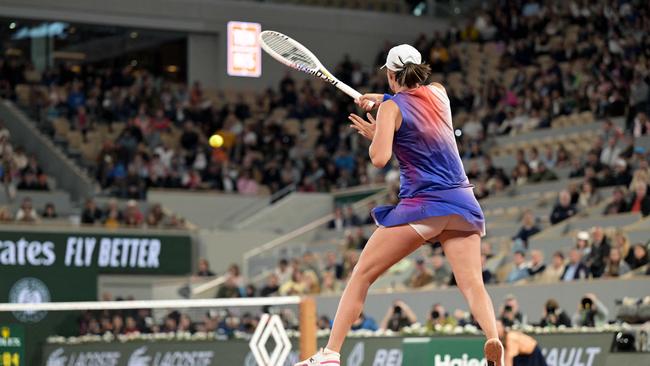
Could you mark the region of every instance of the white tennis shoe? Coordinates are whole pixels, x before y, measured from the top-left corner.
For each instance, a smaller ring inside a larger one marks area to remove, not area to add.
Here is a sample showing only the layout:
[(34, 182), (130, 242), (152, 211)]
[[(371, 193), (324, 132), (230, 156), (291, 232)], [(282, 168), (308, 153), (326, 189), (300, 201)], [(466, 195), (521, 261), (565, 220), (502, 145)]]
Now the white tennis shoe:
[(293, 366), (322, 366), (320, 365), (329, 366), (340, 366), (340, 354), (335, 352), (324, 349), (321, 349), (320, 351), (308, 359), (297, 363)]

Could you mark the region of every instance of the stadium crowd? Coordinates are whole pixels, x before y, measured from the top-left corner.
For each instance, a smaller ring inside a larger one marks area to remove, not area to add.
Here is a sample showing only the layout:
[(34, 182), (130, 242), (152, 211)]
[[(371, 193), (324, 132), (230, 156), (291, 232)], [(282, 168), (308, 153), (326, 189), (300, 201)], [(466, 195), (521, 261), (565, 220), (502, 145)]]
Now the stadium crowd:
[[(222, 92), (208, 92), (197, 82), (191, 85), (172, 83), (159, 76), (128, 66), (122, 69), (96, 69), (89, 65), (79, 66), (64, 65), (35, 76), (32, 67), (5, 62), (4, 84), (13, 86), (26, 81), (46, 86), (46, 90), (32, 99), (51, 118), (66, 117), (71, 127), (86, 134), (98, 125), (119, 121), (128, 122), (115, 140), (105, 142), (96, 162), (96, 175), (103, 188), (122, 197), (143, 198), (148, 187), (205, 188), (248, 194), (279, 190), (294, 185), (305, 191), (322, 191), (382, 180), (385, 172), (378, 172), (368, 162), (365, 145), (340, 122), (354, 107), (350, 100), (328, 88), (321, 89), (309, 81), (298, 82), (288, 73), (278, 87), (253, 94), (241, 94), (231, 101)], [(460, 28), (419, 36), (414, 43), (447, 87), (456, 121), (462, 132), (458, 145), (464, 158), (491, 157), (487, 154), (491, 137), (549, 127), (555, 117), (589, 110), (598, 118), (625, 116), (627, 128), (619, 135), (607, 137), (603, 143), (621, 149), (634, 138), (648, 133), (648, 29), (648, 6), (630, 1), (551, 4), (501, 1)], [(519, 165), (512, 174), (480, 174), (474, 178), (482, 196), (514, 184), (553, 179), (552, 167), (572, 164), (579, 156), (571, 156), (564, 147), (526, 153), (540, 156), (535, 164)], [(499, 73), (484, 79), (476, 90), (464, 78), (461, 91), (444, 81), (451, 74), (466, 71), (467, 61), (461, 49), (468, 42), (497, 48)], [(388, 91), (382, 72), (367, 72), (360, 63), (346, 57), (335, 69), (338, 77), (355, 88)], [(314, 117), (318, 122), (314, 146), (309, 146), (304, 125), (297, 134), (282, 126), (285, 119), (295, 119), (303, 122)], [(214, 150), (207, 145), (207, 137), (216, 132), (224, 135), (224, 147)], [(561, 30), (573, 26), (579, 27), (575, 37), (562, 37)], [(511, 83), (506, 83), (505, 73), (512, 68), (518, 70)], [(389, 43), (377, 56), (377, 65), (383, 64)], [(610, 162), (617, 160), (611, 153), (605, 157)]]
[[(85, 311), (78, 318), (78, 335), (102, 335), (109, 333), (115, 336), (157, 333), (183, 333), (212, 332), (224, 339), (253, 333), (257, 327), (259, 316), (253, 313), (236, 309), (210, 310), (191, 314), (175, 310), (167, 313), (162, 316), (154, 314), (149, 308), (135, 310)], [(611, 310), (599, 300), (596, 294), (587, 293), (582, 296), (575, 312), (571, 313), (561, 308), (556, 299), (550, 297), (544, 304), (540, 304), (541, 312), (535, 315), (522, 313), (517, 297), (511, 294), (502, 299), (498, 312), (498, 318), (507, 326), (521, 327), (530, 325), (548, 328), (570, 327), (601, 327), (607, 324), (625, 321), (618, 315), (610, 317)], [(453, 327), (470, 325), (479, 328), (469, 312), (461, 309), (447, 310), (442, 303), (434, 303), (427, 314), (416, 314), (405, 301), (397, 300), (386, 310), (383, 318), (379, 322), (363, 312), (352, 326), (352, 331), (360, 330), (386, 332), (386, 331), (399, 332), (418, 323), (430, 332), (452, 331)], [(291, 309), (264, 309), (280, 315), (286, 329), (298, 330), (298, 317)], [(331, 329), (332, 320), (328, 316), (322, 315), (317, 320), (319, 330)], [(111, 294), (104, 293), (103, 300), (112, 300)], [(117, 297), (117, 301), (125, 300)], [(134, 300), (131, 296), (127, 300)]]
[(8, 195), (12, 197), (16, 195), (16, 190), (32, 190), (45, 191), (49, 190), (49, 185), (48, 176), (43, 172), (42, 168), (34, 155), (28, 154), (23, 146), (16, 146), (12, 144), (10, 131), (5, 127), (4, 122), (0, 119), (0, 181)]

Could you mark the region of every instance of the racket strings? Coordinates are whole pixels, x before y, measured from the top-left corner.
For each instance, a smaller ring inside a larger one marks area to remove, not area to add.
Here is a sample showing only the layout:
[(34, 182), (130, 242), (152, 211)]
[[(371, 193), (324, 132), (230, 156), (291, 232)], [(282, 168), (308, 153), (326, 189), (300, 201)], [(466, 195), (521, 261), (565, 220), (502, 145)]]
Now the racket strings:
[(266, 35), (262, 35), (262, 39), (266, 45), (281, 56), (297, 64), (313, 69), (317, 69), (318, 67), (316, 63), (312, 60), (310, 56), (294, 45), (283, 37), (270, 34)]

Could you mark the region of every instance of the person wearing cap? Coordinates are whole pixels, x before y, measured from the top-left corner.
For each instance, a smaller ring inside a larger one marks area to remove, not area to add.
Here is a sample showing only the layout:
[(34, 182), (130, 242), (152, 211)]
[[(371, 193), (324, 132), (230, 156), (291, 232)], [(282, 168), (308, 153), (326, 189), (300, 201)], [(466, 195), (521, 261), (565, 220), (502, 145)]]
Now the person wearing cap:
[(485, 222), (483, 213), (464, 170), (456, 142), (449, 97), (442, 84), (429, 82), (431, 68), (422, 62), (421, 52), (409, 45), (401, 44), (389, 50), (384, 66), (388, 84), (394, 94), (364, 94), (355, 103), (368, 112), (378, 107), (376, 118), (367, 112), (367, 120), (355, 114), (350, 114), (351, 128), (370, 141), (369, 154), (372, 165), (383, 169), (395, 155), (400, 167), (400, 202), (394, 206), (380, 206), (373, 209), (372, 216), (378, 226), (365, 247), (341, 297), (327, 346), (309, 359), (296, 364), (297, 366), (340, 365), (340, 351), (350, 328), (361, 312), (370, 286), (386, 270), (428, 241), (440, 241), (446, 258), (452, 269), (457, 285), (467, 300), (473, 315), (488, 339), (483, 348), (489, 365), (503, 366), (503, 347), (498, 338), (493, 305), (482, 278), (481, 251), (481, 236), (485, 236)]

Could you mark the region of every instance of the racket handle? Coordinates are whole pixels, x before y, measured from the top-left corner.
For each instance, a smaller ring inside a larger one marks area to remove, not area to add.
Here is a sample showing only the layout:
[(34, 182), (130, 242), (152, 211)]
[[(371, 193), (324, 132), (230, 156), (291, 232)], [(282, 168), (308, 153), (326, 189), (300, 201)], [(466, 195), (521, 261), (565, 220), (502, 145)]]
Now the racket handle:
[[(354, 99), (355, 101), (359, 99), (362, 95), (361, 93), (344, 83), (340, 81), (336, 84), (336, 87)], [(374, 107), (375, 103), (371, 101), (368, 101), (369, 106), (372, 108)]]

